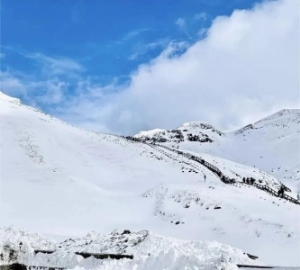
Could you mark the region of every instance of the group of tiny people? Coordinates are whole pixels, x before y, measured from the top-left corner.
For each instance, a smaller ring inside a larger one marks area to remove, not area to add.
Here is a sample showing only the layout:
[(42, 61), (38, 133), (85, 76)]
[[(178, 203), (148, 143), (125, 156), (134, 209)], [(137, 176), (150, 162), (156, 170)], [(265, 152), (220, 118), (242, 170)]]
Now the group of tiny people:
[(220, 177), (223, 182), (232, 184), (236, 183), (236, 180), (232, 178), (232, 179), (228, 177), (227, 177), (221, 173), (221, 176)]
[(249, 184), (253, 185), (255, 181), (255, 179), (253, 178), (246, 177), (248, 178), (243, 177), (243, 183), (248, 184)]
[[(285, 190), (286, 192), (286, 187), (283, 185), (281, 185), (277, 193), (278, 198), (279, 197), (283, 197), (284, 195)], [(255, 179), (251, 177), (249, 178), (248, 176), (247, 178), (243, 177), (243, 183), (253, 185), (255, 181)], [(297, 194), (297, 198), (300, 202), (300, 193)]]

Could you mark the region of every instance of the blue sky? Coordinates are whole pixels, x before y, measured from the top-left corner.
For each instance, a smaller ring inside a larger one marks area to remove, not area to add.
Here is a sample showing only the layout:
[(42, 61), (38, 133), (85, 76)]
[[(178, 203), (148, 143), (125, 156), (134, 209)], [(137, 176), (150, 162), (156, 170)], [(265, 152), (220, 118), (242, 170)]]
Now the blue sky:
[(22, 54), (40, 53), (51, 56), (62, 56), (75, 59), (85, 66), (85, 72), (89, 75), (104, 77), (100, 80), (106, 83), (116, 77), (125, 77), (140, 64), (146, 62), (155, 57), (165, 48), (170, 41), (183, 41), (192, 43), (200, 38), (199, 31), (203, 28), (207, 28), (215, 17), (219, 15), (228, 15), (235, 9), (251, 8), (256, 1), (250, 0), (230, 0), (226, 1), (218, 0), (181, 0), (173, 1), (169, 0), (125, 1), (99, 1), (93, 0), (89, 1), (77, 0), (70, 1), (36, 0), (27, 1), (11, 0), (2, 0), (1, 14), (2, 18), (2, 51), (6, 56), (2, 63), (2, 68), (11, 67), (28, 72), (35, 72), (37, 67), (31, 58), (24, 58)]
[[(84, 126), (85, 113), (90, 113), (87, 106), (84, 111), (69, 110), (70, 104), (74, 105), (83, 102), (77, 98), (93, 90), (89, 100), (95, 96), (99, 99), (96, 107), (108, 106), (115, 93), (127, 91), (127, 87), (132, 83), (132, 77), (144, 66), (151, 65), (172, 47), (172, 56), (168, 55), (168, 58), (180, 57), (195, 44), (206, 38), (207, 33), (215, 19), (224, 16), (229, 19), (236, 10), (250, 10), (262, 1), (244, 0), (173, 0), (117, 1), (75, 0), (71, 1), (35, 0), (26, 1), (12, 0), (2, 0), (1, 9), (1, 60), (2, 82), (1, 87), (3, 92), (19, 97), (24, 103), (38, 107), (45, 111), (70, 122)], [(151, 128), (161, 123), (141, 124), (131, 130), (124, 130), (113, 127), (108, 127), (98, 116), (88, 128), (120, 132), (132, 132), (142, 128)], [(101, 114), (92, 108), (93, 114)], [(235, 125), (237, 123), (230, 123), (226, 127)], [(81, 113), (81, 121), (76, 118)], [(193, 118), (198, 118), (196, 113)]]

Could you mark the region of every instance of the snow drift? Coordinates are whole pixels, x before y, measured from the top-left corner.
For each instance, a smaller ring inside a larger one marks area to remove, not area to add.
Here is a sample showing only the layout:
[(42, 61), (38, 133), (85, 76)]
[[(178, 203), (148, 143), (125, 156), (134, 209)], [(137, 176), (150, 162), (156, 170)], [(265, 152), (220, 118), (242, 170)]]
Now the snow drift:
[[(5, 259), (1, 262), (5, 264), (17, 262), (30, 266), (40, 266), (63, 267), (81, 269), (141, 269), (145, 270), (160, 269), (224, 269), (237, 269), (236, 264), (250, 264), (254, 265), (257, 263), (250, 259), (243, 251), (215, 241), (206, 241), (202, 242), (196, 241), (181, 240), (159, 236), (146, 231), (134, 232), (124, 231), (124, 233), (119, 233), (115, 231), (107, 235), (102, 235), (95, 232), (92, 232), (81, 238), (69, 239), (61, 243), (54, 243), (34, 233), (9, 227), (0, 229), (0, 253)], [(132, 254), (134, 259), (123, 259), (119, 260), (107, 259), (102, 260), (91, 257), (86, 259), (74, 252), (106, 253), (115, 254)], [(35, 249), (44, 250), (52, 249), (55, 253), (47, 254), (39, 253), (33, 254)], [(9, 257), (13, 250), (14, 255), (13, 259)]]

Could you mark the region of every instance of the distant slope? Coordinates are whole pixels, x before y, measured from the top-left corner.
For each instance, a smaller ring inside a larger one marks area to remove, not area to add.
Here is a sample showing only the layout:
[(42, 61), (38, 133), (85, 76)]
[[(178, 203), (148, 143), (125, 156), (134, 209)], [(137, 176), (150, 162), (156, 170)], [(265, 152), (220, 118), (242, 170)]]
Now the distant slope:
[[(207, 140), (192, 140), (185, 136), (183, 140), (177, 140), (172, 139), (168, 136), (165, 141), (155, 140), (159, 143), (165, 143), (166, 145), (199, 153), (205, 153), (237, 162), (243, 164), (261, 169), (272, 174), (284, 183), (290, 186), (296, 192), (300, 192), (300, 110), (297, 109), (293, 110), (283, 110), (259, 121), (255, 123), (233, 132), (221, 132), (207, 124), (201, 125), (199, 122), (195, 129), (194, 122), (185, 124), (185, 134), (192, 134), (191, 138), (198, 136), (202, 138), (207, 137)], [(139, 133), (134, 137), (151, 142), (156, 136), (163, 137), (157, 133), (153, 137), (145, 134), (154, 134), (151, 131)], [(166, 132), (166, 134), (172, 134), (176, 132)], [(180, 128), (175, 130), (182, 130)], [(206, 128), (207, 126), (212, 128)]]
[[(101, 233), (108, 233), (116, 228), (120, 230), (126, 229), (135, 230), (147, 229), (161, 235), (196, 240), (216, 240), (240, 248), (245, 251), (259, 256), (262, 261), (277, 264), (300, 265), (298, 256), (300, 236), (298, 223), (300, 211), (300, 207), (273, 197), (266, 193), (251, 187), (224, 185), (218, 177), (201, 165), (191, 161), (174, 153), (165, 153), (149, 145), (132, 141), (113, 135), (92, 133), (74, 127), (32, 108), (22, 105), (19, 100), (0, 95), (1, 148), (0, 163), (1, 188), (0, 221), (1, 225), (13, 225), (52, 235), (82, 235), (88, 231), (95, 230)], [(221, 141), (226, 141), (228, 136), (206, 129)], [(235, 165), (224, 162), (227, 168), (235, 172)], [(242, 171), (252, 173), (252, 168), (244, 166)], [(182, 142), (183, 147), (193, 146), (192, 142)], [(214, 141), (208, 144), (217, 148), (218, 144)], [(216, 205), (222, 209), (215, 209)]]
[(294, 187), (294, 190), (300, 192), (300, 110), (283, 110), (259, 121), (253, 124), (253, 129), (248, 129), (247, 131), (235, 132), (236, 137), (241, 141), (241, 137), (247, 140), (249, 147), (247, 158), (237, 154), (237, 162), (242, 162), (249, 165), (252, 164), (257, 166), (266, 171), (271, 173), (283, 182)]

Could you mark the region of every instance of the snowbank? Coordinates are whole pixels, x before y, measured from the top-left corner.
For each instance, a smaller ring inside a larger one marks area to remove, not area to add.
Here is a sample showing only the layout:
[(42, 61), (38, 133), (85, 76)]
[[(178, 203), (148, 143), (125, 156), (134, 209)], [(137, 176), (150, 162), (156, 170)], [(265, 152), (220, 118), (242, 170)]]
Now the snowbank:
[(37, 233), (31, 232), (24, 230), (19, 230), (11, 226), (9, 227), (4, 227), (0, 229), (0, 265), (27, 261), (30, 256), (31, 258), (34, 254), (34, 250), (42, 249), (44, 250), (55, 249), (55, 242), (51, 240), (45, 238)]
[[(107, 235), (102, 235), (92, 232), (81, 238), (69, 239), (61, 243), (56, 244), (52, 241), (44, 238), (38, 234), (10, 227), (0, 229), (0, 244), (2, 257), (6, 258), (9, 254), (8, 249), (14, 251), (14, 260), (2, 260), (2, 264), (17, 262), (23, 263), (27, 265), (61, 267), (66, 267), (72, 269), (99, 269), (97, 270), (114, 269), (156, 270), (163, 269), (167, 270), (184, 269), (237, 269), (236, 264), (254, 264), (252, 260), (241, 250), (220, 243), (215, 241), (204, 241), (200, 242), (196, 241), (182, 240), (164, 237), (147, 232), (149, 231), (131, 232), (127, 230), (122, 233), (115, 231)], [(81, 256), (74, 253), (79, 252), (122, 254), (129, 254), (134, 256), (134, 259), (122, 259), (118, 260), (110, 259), (106, 259), (102, 260), (91, 257), (85, 259)], [(55, 250), (52, 254), (39, 253), (34, 256), (34, 249)], [(22, 242), (22, 248), (19, 247)]]

